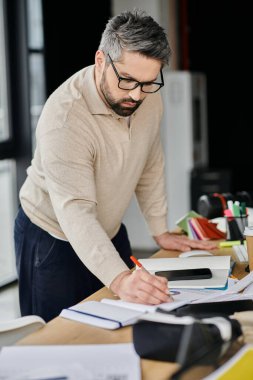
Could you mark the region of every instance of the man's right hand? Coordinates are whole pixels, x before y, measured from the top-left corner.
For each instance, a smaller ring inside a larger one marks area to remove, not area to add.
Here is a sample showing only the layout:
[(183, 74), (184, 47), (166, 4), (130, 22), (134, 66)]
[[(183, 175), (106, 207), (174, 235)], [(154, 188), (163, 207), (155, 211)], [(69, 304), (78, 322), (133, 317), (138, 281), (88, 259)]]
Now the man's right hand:
[(119, 274), (111, 283), (110, 288), (115, 294), (125, 301), (144, 304), (157, 305), (161, 303), (167, 302), (171, 302), (174, 300), (169, 296), (168, 283), (166, 278), (150, 274), (149, 272), (143, 269), (132, 271), (125, 271)]

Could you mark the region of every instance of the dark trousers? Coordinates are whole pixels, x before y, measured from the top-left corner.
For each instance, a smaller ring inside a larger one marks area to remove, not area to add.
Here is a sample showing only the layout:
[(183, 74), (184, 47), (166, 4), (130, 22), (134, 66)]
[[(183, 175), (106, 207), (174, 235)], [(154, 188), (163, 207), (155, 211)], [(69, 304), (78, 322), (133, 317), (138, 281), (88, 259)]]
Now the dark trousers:
[[(104, 286), (86, 267), (81, 261), (69, 243), (55, 238), (48, 233), (31, 222), (20, 206), (15, 222), (14, 233), (16, 262), (19, 284), (19, 292), (21, 315), (29, 315), (33, 314), (41, 316), (46, 322), (60, 314), (62, 309), (74, 305), (98, 290)], [(126, 228), (122, 223), (120, 230), (112, 240), (112, 242), (121, 257), (130, 269), (134, 266), (130, 258), (131, 254), (131, 249)]]

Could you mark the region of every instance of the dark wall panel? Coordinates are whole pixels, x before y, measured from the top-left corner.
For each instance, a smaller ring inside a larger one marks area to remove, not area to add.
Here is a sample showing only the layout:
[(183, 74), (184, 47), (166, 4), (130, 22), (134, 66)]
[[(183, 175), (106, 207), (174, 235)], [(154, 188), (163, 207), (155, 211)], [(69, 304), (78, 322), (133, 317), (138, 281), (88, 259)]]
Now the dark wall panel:
[(0, 154), (0, 158), (15, 158), (17, 167), (17, 190), (19, 190), (26, 176), (26, 169), (30, 163), (32, 153), (31, 138), (30, 110), (29, 95), (29, 73), (27, 49), (28, 49), (27, 38), (27, 13), (25, 0), (5, 0), (6, 12), (5, 16), (7, 40), (6, 42), (7, 58), (7, 66), (8, 68), (7, 79), (9, 94), (9, 102), (10, 124), (12, 132), (12, 138), (2, 147), (4, 148)]
[(207, 78), (208, 104), (209, 144), (209, 152), (210, 166), (216, 168), (228, 168), (232, 170), (233, 176), (233, 190), (253, 190), (252, 169), (252, 140), (251, 136), (252, 122), (252, 98), (251, 91), (252, 73), (250, 56), (252, 43), (252, 27), (250, 2), (243, 2), (227, 0), (220, 1), (206, 0), (188, 0), (180, 3), (187, 7), (188, 20), (189, 62), (189, 70), (206, 72)]
[(105, 0), (96, 2), (92, 1), (78, 0), (42, 0), (45, 38), (45, 59), (46, 71), (47, 95), (51, 94), (63, 81), (83, 67), (94, 63), (94, 56), (96, 51), (103, 31), (107, 22), (111, 15), (110, 0)]

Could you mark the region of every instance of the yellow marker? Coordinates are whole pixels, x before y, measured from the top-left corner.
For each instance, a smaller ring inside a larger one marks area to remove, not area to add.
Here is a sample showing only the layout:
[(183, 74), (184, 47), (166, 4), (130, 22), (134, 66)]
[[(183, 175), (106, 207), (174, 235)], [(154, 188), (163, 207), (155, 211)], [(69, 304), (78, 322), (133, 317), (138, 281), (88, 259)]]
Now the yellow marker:
[(220, 242), (219, 245), (220, 248), (231, 247), (238, 245), (240, 245), (243, 243), (239, 240), (235, 240), (237, 241), (230, 241)]

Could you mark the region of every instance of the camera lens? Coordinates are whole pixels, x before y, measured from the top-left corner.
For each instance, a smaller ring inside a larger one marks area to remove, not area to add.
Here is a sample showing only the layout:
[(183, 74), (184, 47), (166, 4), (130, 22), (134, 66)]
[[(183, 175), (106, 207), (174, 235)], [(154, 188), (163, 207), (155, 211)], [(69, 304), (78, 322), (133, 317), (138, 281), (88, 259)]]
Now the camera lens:
[(223, 215), (223, 208), (222, 203), (219, 197), (207, 195), (202, 195), (199, 199), (197, 205), (197, 207), (198, 213), (205, 217), (209, 219), (212, 219), (220, 216)]
[(245, 202), (245, 203), (248, 207), (252, 207), (253, 206), (252, 197), (251, 193), (250, 192), (242, 191), (241, 191), (236, 193), (236, 201), (237, 199), (240, 203)]

